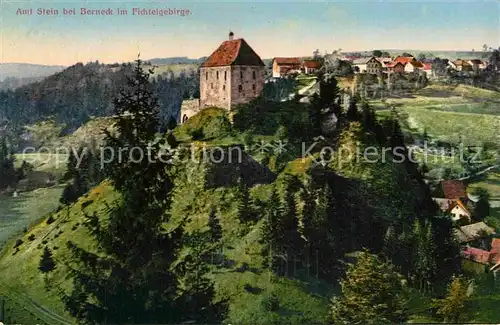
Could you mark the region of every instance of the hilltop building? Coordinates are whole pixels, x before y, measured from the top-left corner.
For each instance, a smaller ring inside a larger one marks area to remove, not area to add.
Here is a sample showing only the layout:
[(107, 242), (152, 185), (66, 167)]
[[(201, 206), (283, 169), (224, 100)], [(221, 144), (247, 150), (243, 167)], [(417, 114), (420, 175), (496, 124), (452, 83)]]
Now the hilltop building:
[(264, 82), (265, 64), (259, 56), (248, 44), (244, 39), (234, 39), (234, 34), (230, 31), (228, 40), (223, 42), (203, 63), (200, 68), (200, 99), (184, 101), (181, 108), (181, 123), (183, 123), (190, 117), (195, 114), (200, 110), (209, 107), (217, 107), (225, 109), (229, 111), (236, 105), (249, 102), (260, 95), (264, 86)]
[(254, 98), (259, 96), (264, 86), (264, 77), (265, 65), (261, 59), (243, 38), (234, 39), (234, 34), (230, 31), (229, 39), (221, 44), (207, 59), (201, 66), (200, 71), (200, 108), (214, 106), (230, 110), (235, 105), (248, 102)]

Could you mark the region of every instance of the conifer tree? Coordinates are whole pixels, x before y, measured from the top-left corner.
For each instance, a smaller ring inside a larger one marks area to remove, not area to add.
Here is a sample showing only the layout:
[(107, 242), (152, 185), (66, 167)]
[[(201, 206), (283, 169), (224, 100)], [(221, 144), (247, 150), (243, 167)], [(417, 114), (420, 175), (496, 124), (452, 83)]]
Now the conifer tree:
[(17, 179), (16, 171), (14, 167), (14, 158), (12, 154), (11, 150), (8, 145), (5, 136), (0, 139), (0, 190), (5, 188), (15, 183)]
[(218, 243), (222, 238), (222, 228), (220, 224), (219, 220), (216, 214), (215, 209), (212, 209), (209, 216), (208, 220), (208, 224), (210, 233), (210, 238), (212, 243)]
[(39, 270), (43, 273), (48, 273), (53, 271), (56, 267), (55, 263), (53, 259), (52, 253), (48, 247), (45, 247), (39, 263)]
[(358, 110), (356, 100), (354, 96), (350, 101), (346, 115), (346, 118), (350, 121), (360, 121), (361, 118), (359, 113)]
[(464, 323), (468, 321), (470, 313), (468, 310), (468, 293), (466, 281), (461, 277), (453, 277), (453, 278), (448, 288), (447, 295), (444, 299), (437, 299), (433, 301), (435, 307), (437, 307), (437, 314), (441, 316), (444, 322), (449, 323)]
[(402, 282), (402, 277), (394, 271), (392, 266), (383, 262), (376, 256), (372, 255), (365, 251), (359, 255), (355, 264), (349, 266), (345, 277), (341, 282), (342, 292), (342, 296), (334, 299), (331, 308), (331, 319), (334, 324), (378, 324), (401, 323), (405, 322), (408, 318), (406, 289)]
[(248, 223), (254, 219), (254, 213), (252, 207), (250, 195), (248, 187), (241, 178), (238, 181), (238, 199), (237, 197), (238, 203), (238, 214), (239, 218), (242, 223)]
[[(61, 293), (67, 310), (80, 321), (90, 323), (173, 323), (189, 321), (219, 322), (224, 312), (218, 304), (212, 304), (213, 288), (204, 275), (206, 268), (197, 251), (188, 248), (188, 254), (180, 254), (183, 242), (190, 242), (189, 236), (183, 233), (183, 222), (167, 231), (162, 228), (169, 220), (170, 201), (173, 184), (169, 174), (171, 166), (163, 155), (164, 139), (156, 139), (156, 131), (159, 124), (157, 99), (151, 94), (150, 73), (144, 72), (139, 59), (127, 86), (115, 101), (117, 136), (106, 131), (106, 145), (116, 153), (125, 148), (135, 148), (135, 152), (129, 152), (128, 159), (107, 158), (105, 173), (121, 197), (107, 206), (105, 225), (97, 213), (86, 215), (89, 232), (99, 244), (100, 252), (94, 254), (68, 241), (68, 247), (73, 253), (74, 259), (72, 264), (73, 288), (70, 293)], [(195, 263), (199, 272), (195, 274), (197, 278), (192, 280), (190, 271)], [(193, 305), (197, 308), (198, 313), (193, 313)]]
[(267, 207), (261, 229), (262, 235), (261, 235), (263, 247), (262, 253), (263, 261), (263, 267), (268, 267), (272, 269), (274, 266), (274, 254), (281, 249), (283, 243), (284, 233), (284, 229), (282, 220), (282, 216), (279, 209), (279, 196), (275, 188), (273, 188), (269, 200), (270, 204)]

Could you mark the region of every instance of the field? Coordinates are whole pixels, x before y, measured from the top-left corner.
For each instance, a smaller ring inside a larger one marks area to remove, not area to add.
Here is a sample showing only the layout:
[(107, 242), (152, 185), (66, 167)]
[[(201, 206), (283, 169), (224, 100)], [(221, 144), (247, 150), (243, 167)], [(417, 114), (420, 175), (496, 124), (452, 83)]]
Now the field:
[[(407, 97), (389, 98), (384, 101), (373, 101), (372, 103), (378, 110), (379, 116), (388, 116), (391, 112), (387, 109), (394, 106), (399, 113), (401, 125), (406, 132), (417, 138), (422, 138), (425, 131), (432, 142), (441, 141), (457, 146), (461, 140), (466, 145), (477, 146), (488, 145), (490, 152), (490, 158), (485, 161), (486, 165), (496, 165), (499, 147), (500, 111), (500, 93), (468, 86), (430, 85)], [(491, 216), (486, 220), (490, 225), (500, 230), (500, 174), (497, 168), (480, 177), (474, 178), (469, 185), (469, 193), (476, 187), (481, 187), (487, 189), (491, 197)], [(434, 173), (439, 168), (450, 168), (455, 174), (459, 174), (463, 167), (458, 156), (449, 157), (441, 154), (436, 156), (430, 155), (426, 164)], [(416, 152), (416, 158), (422, 161), (422, 152)]]
[(379, 114), (383, 115), (388, 114), (387, 108), (396, 107), (408, 131), (414, 134), (422, 135), (425, 131), (434, 140), (457, 144), (462, 140), (465, 145), (477, 146), (486, 143), (497, 145), (498, 141), (498, 130), (500, 126), (500, 93), (468, 86), (431, 85), (409, 96), (396, 98), (394, 97), (388, 98), (384, 101), (373, 101), (372, 105), (379, 110)]

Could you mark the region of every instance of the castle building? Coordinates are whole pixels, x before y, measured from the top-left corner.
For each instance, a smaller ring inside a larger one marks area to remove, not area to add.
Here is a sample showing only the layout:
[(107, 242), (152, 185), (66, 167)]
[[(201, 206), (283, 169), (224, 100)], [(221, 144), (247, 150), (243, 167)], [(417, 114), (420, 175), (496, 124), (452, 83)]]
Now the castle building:
[(200, 67), (200, 109), (213, 106), (223, 108), (229, 111), (237, 104), (246, 103), (260, 95), (264, 86), (264, 77), (265, 65), (261, 59), (243, 38), (234, 39), (234, 35), (231, 31), (229, 34), (229, 40), (223, 42), (206, 60)]

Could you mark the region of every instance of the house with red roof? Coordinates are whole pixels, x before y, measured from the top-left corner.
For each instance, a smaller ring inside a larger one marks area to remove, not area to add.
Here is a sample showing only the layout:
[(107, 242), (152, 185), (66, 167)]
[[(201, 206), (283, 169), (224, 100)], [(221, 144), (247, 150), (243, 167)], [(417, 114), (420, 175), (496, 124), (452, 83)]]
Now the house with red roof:
[(405, 68), (404, 71), (408, 73), (411, 73), (421, 71), (419, 70), (423, 69), (423, 65), (422, 63), (418, 61), (413, 60), (408, 62), (405, 64)]
[(223, 42), (202, 64), (200, 68), (200, 99), (199, 103), (201, 109), (212, 106), (223, 108), (229, 110), (235, 105), (248, 102), (253, 99), (259, 96), (263, 89), (264, 85), (264, 77), (265, 65), (259, 56), (243, 38), (234, 39), (234, 34), (230, 31), (229, 39)]
[(422, 62), (423, 68), (422, 66), (422, 71), (426, 73), (426, 75), (428, 78), (432, 76), (432, 64), (430, 63), (426, 63)]
[(303, 61), (301, 70), (305, 73), (308, 74), (314, 73), (321, 68), (322, 64), (321, 61), (311, 59), (313, 60), (305, 60)]
[(296, 72), (300, 72), (302, 67), (302, 60), (298, 57), (274, 57), (272, 67), (273, 72), (272, 75), (275, 78), (279, 78), (290, 73)]
[(404, 71), (405, 66), (403, 63), (399, 62), (394, 62), (394, 61), (389, 64), (386, 65), (386, 67), (389, 73), (390, 72), (399, 73), (403, 73)]
[(469, 209), (464, 202), (460, 199), (435, 198), (433, 198), (434, 202), (439, 206), (440, 210), (448, 214), (450, 214), (453, 221), (461, 221), (464, 223), (469, 224), (472, 220), (472, 215)]

